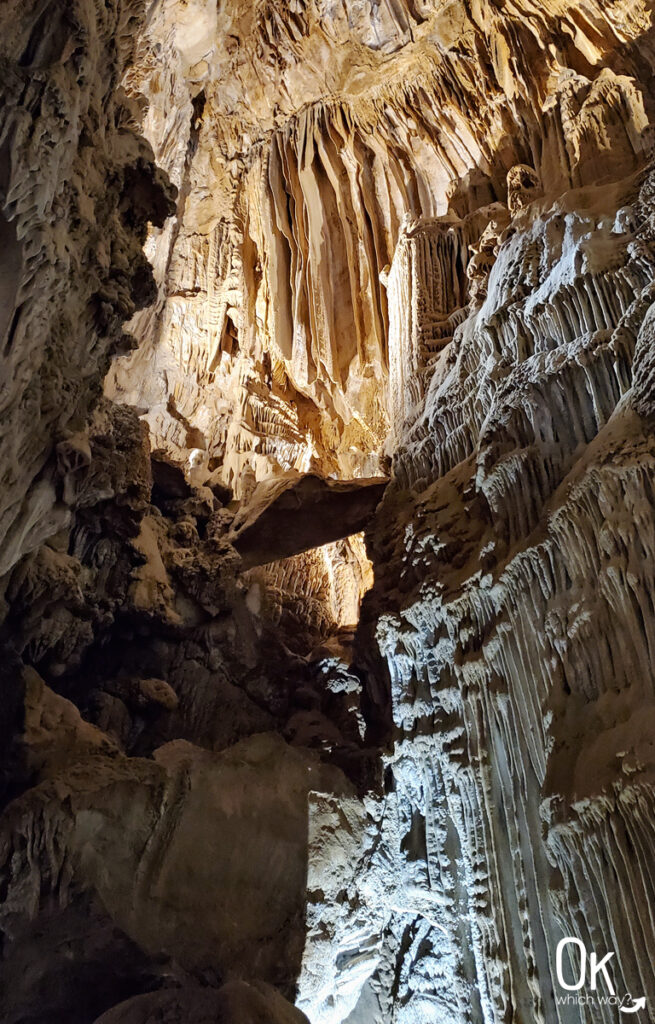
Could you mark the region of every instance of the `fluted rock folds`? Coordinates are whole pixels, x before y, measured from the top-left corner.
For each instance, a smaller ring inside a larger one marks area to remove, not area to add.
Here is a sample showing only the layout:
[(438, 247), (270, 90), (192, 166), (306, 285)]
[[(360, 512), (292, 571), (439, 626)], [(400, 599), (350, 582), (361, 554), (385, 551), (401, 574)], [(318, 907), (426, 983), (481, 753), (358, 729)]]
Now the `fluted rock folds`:
[[(537, 188), (506, 217), (493, 216), (493, 243), (472, 276), (484, 275), (463, 321), (436, 360), (422, 342), (434, 322), (434, 284), (444, 273), (435, 238), (454, 228), (429, 222), (413, 226), (398, 250), (391, 277), (402, 300), (391, 340), (415, 357), (418, 380), (411, 407), (399, 411), (399, 446), (372, 542), (376, 581), (366, 608), (389, 672), (389, 737), (394, 744), (379, 830), (383, 838), (372, 857), (365, 881), (375, 910), (352, 931), (366, 971), (353, 1019), (491, 1021), (522, 1013), (532, 1020), (560, 1022), (563, 991), (555, 972), (555, 946), (566, 935), (613, 954), (612, 980), (616, 993), (655, 996), (647, 964), (655, 939), (647, 913), (654, 900), (649, 832), (653, 814), (653, 749), (649, 731), (653, 713), (651, 613), (655, 582), (652, 494), (653, 453), (649, 346), (655, 251), (651, 222), (652, 169), (610, 184), (545, 195)], [(583, 1002), (567, 1009), (573, 1020), (615, 1021), (615, 1005)], [(311, 986), (304, 1006), (312, 1016), (321, 1004)], [(343, 1006), (328, 1019), (344, 1020)]]

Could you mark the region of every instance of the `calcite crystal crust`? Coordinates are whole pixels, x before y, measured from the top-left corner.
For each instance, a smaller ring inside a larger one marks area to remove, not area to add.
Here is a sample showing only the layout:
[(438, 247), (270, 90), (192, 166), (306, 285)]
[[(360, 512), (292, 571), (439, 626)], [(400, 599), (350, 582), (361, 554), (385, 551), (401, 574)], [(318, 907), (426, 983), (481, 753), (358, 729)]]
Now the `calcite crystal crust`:
[(56, 0), (5, 2), (0, 17), (0, 1024), (610, 1024), (655, 1021), (655, 190), (655, 11), (648, 0)]

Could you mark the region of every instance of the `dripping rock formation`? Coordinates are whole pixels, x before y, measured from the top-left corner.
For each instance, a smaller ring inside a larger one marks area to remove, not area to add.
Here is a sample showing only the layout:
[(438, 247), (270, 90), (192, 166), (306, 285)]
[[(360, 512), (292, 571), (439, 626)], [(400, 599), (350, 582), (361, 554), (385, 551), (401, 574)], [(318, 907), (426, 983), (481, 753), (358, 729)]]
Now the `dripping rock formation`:
[(0, 1024), (617, 1024), (626, 1017), (655, 1023), (655, 14), (652, 0), (6, 0), (0, 7), (0, 921)]

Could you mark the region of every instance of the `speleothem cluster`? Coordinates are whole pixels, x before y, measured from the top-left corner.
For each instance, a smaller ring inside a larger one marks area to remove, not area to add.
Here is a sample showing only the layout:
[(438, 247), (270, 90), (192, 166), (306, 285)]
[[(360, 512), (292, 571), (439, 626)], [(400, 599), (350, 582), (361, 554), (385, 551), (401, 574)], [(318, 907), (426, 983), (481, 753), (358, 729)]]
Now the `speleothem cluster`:
[[(0, 8), (0, 644), (0, 1024), (618, 1024), (620, 1007), (646, 999), (637, 1021), (655, 1020), (655, 167), (653, 159), (655, 12), (646, 0), (23, 0)], [(609, 965), (591, 999), (561, 985), (578, 974), (581, 947)]]

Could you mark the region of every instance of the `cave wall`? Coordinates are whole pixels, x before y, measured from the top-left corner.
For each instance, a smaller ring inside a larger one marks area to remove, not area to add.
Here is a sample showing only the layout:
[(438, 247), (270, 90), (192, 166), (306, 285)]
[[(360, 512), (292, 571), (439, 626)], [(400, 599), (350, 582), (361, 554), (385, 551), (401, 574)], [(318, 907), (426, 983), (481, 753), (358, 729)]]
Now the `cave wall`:
[[(262, 479), (283, 469), (316, 469), (341, 476), (375, 476), (390, 430), (396, 381), (389, 376), (389, 299), (384, 285), (405, 218), (473, 215), (480, 207), (505, 198), (505, 176), (513, 165), (528, 162), (555, 189), (578, 185), (597, 175), (585, 145), (585, 131), (597, 114), (605, 123), (599, 154), (608, 177), (631, 149), (635, 168), (647, 149), (644, 97), (633, 76), (647, 73), (648, 41), (638, 40), (649, 21), (646, 4), (553, 4), (431, 3), (232, 3), (222, 8), (197, 0), (180, 17), (175, 3), (154, 3), (128, 83), (149, 102), (144, 127), (159, 160), (182, 190), (176, 220), (150, 237), (148, 249), (160, 287), (158, 303), (138, 318), (139, 351), (114, 365), (107, 392), (145, 410), (157, 443), (182, 460), (197, 446), (221, 469), (222, 479), (240, 494), (245, 469)], [(462, 240), (464, 261), (474, 237)]]
[[(646, 363), (652, 300), (652, 171), (616, 183), (535, 199), (515, 212), (497, 243), (484, 291), (455, 335), (450, 357), (435, 368), (422, 413), (407, 426), (372, 539), (375, 585), (366, 600), (365, 620), (373, 623), (389, 672), (388, 735), (392, 742), (380, 828), (382, 839), (366, 875), (372, 911), (356, 938), (371, 974), (351, 1019), (506, 1021), (518, 1013), (531, 1020), (615, 1021), (616, 1005), (559, 1005), (554, 953), (561, 937), (575, 936), (592, 949), (615, 952), (611, 977), (617, 994), (652, 997), (652, 842), (652, 680), (653, 520), (650, 511), (652, 468), (652, 379)], [(317, 998), (308, 978), (308, 1005)]]
[[(113, 363), (105, 393), (142, 410), (156, 444), (183, 465), (198, 458), (242, 499), (254, 483), (290, 470), (347, 478), (383, 474), (394, 445), (399, 403), (421, 404), (426, 386), (409, 351), (399, 356), (393, 339), (398, 300), (391, 270), (398, 242), (415, 219), (447, 217), (460, 244), (456, 256), (463, 289), (422, 342), (434, 351), (451, 335), (466, 301), (466, 264), (487, 222), (480, 209), (506, 199), (506, 175), (513, 166), (527, 163), (557, 191), (599, 178), (586, 135), (595, 131), (596, 154), (608, 179), (640, 165), (651, 144), (647, 110), (651, 95), (639, 83), (649, 76), (648, 5), (594, 4), (579, 10), (568, 4), (470, 4), (232, 3), (220, 8), (198, 0), (181, 16), (175, 3), (153, 3), (126, 88), (147, 102), (144, 128), (158, 159), (181, 190), (176, 216), (147, 240), (160, 291), (156, 303), (134, 320), (140, 349)], [(305, 560), (302, 572), (316, 592), (329, 593), (331, 572)], [(346, 554), (353, 582), (360, 576), (356, 553)], [(322, 617), (316, 607), (307, 615), (315, 631)], [(294, 605), (294, 589), (287, 589), (287, 605)]]
[[(310, 860), (310, 921), (299, 1003), (312, 1019), (343, 1021), (615, 1021), (626, 994), (652, 1001), (652, 781), (652, 675), (653, 527), (651, 509), (652, 358), (649, 354), (653, 266), (649, 129), (641, 112), (650, 105), (635, 82), (603, 72), (592, 86), (576, 74), (562, 76), (560, 90), (545, 107), (553, 117), (543, 142), (561, 155), (558, 175), (547, 158), (509, 169), (505, 202), (404, 222), (387, 279), (389, 306), (390, 421), (395, 448), (391, 483), (368, 540), (376, 581), (365, 601), (359, 638), (368, 646), (374, 634), (388, 674), (359, 651), (374, 709), (368, 721), (387, 738), (385, 794), (359, 832), (358, 860), (342, 875), (348, 910), (323, 898), (324, 864), (318, 849)], [(563, 990), (555, 971), (557, 942), (572, 935), (601, 956), (613, 952), (611, 980), (619, 1001), (576, 1000)], [(636, 134), (623, 131), (634, 118), (642, 125)], [(462, 237), (471, 254), (462, 268)]]
[(85, 427), (91, 405), (99, 396), (112, 354), (130, 342), (122, 332), (123, 322), (155, 296), (152, 272), (142, 252), (148, 221), (161, 224), (174, 208), (174, 191), (155, 163), (149, 143), (136, 131), (133, 105), (119, 87), (143, 14), (142, 4), (111, 3), (102, 9), (91, 2), (68, 4), (5, 4), (2, 13), (2, 55), (3, 107), (1, 116), (3, 249), (2, 432), (2, 490), (0, 524), (3, 547), (0, 575), (4, 576), (19, 558), (70, 522), (70, 505), (62, 495), (62, 480), (69, 468), (66, 454), (55, 449)]
[[(0, 844), (0, 1018), (6, 1022), (195, 1020), (407, 1024), (411, 1022), (616, 1024), (616, 1004), (559, 1004), (554, 952), (562, 935), (613, 955), (615, 991), (653, 1001), (653, 886), (653, 328), (652, 13), (647, 2), (294, 1), (6, 5), (2, 14), (1, 194), (3, 367), (1, 538), (3, 689)], [(243, 572), (236, 529), (271, 481), (292, 471), (348, 479), (390, 474), (384, 499), (366, 533)]]
[[(307, 663), (289, 667), (284, 646), (249, 610), (249, 584), (239, 581), (239, 557), (229, 541), (231, 491), (197, 485), (155, 452), (138, 411), (102, 397), (102, 383), (113, 357), (138, 343), (124, 328), (134, 312), (157, 298), (155, 277), (142, 245), (175, 211), (177, 193), (142, 132), (145, 107), (128, 82), (151, 7), (119, 0), (115, 3), (5, 4), (0, 15), (2, 104), (2, 423), (0, 523), (1, 557), (0, 872), (0, 1018), (5, 1022), (92, 1022), (117, 1006), (118, 1020), (146, 1020), (153, 1012), (200, 1020), (302, 1022), (305, 1016), (291, 1006), (304, 940), (304, 897), (309, 791), (353, 792), (341, 769), (321, 762), (326, 723)], [(355, 719), (357, 696), (332, 693), (330, 751), (344, 742), (337, 721)], [(272, 816), (270, 842), (261, 831), (264, 811)], [(287, 730), (304, 733), (295, 746), (281, 738)], [(242, 901), (245, 889), (252, 893), (251, 913)], [(319, 725), (307, 736), (304, 717)], [(278, 896), (266, 895), (273, 879)]]

